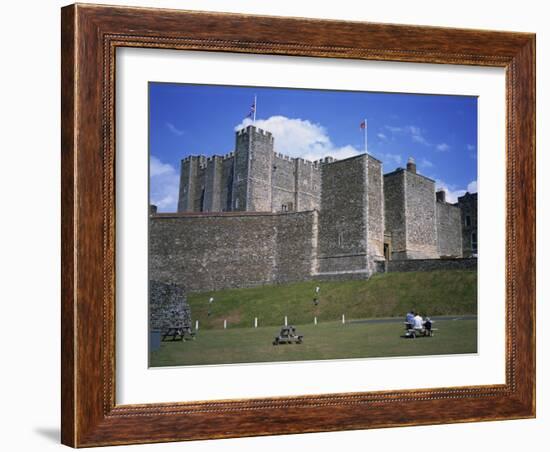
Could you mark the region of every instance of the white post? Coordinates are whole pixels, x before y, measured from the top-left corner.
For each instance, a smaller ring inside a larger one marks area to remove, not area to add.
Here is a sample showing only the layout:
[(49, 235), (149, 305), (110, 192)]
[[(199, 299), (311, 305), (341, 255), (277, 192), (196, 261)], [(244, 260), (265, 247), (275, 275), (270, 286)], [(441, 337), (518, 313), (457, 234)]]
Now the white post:
[(259, 318), (255, 317), (254, 324), (254, 328), (257, 328), (258, 326), (258, 319)]
[(196, 320), (195, 325), (195, 330), (198, 331), (199, 329), (199, 322), (200, 321)]
[(314, 325), (317, 325), (317, 317), (314, 317)]
[(342, 314), (342, 324), (345, 324), (345, 316), (346, 315)]
[(224, 319), (224, 329), (228, 328), (227, 327), (227, 321), (228, 320)]
[(286, 315), (284, 321), (285, 322), (285, 326), (288, 326), (288, 319)]

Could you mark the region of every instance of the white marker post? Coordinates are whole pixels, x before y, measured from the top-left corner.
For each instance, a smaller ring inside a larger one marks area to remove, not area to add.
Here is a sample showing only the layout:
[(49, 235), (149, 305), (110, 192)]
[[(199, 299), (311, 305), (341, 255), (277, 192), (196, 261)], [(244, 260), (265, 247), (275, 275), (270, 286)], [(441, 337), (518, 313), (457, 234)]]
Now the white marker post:
[(288, 319), (286, 315), (284, 321), (285, 326), (288, 326)]
[(227, 329), (227, 321), (228, 320), (224, 319), (224, 329)]
[(254, 328), (257, 328), (258, 326), (258, 319), (259, 318), (255, 317), (254, 324)]
[(317, 325), (317, 317), (314, 317), (314, 325)]
[(195, 325), (195, 330), (198, 331), (199, 329), (199, 322), (200, 321), (196, 320)]
[(342, 324), (345, 324), (345, 316), (346, 315), (342, 314)]

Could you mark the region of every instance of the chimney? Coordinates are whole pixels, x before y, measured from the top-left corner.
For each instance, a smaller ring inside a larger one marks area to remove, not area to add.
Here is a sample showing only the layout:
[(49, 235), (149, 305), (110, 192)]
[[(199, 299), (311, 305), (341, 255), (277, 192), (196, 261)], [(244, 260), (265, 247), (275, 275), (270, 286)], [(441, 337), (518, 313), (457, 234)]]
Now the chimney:
[(416, 174), (416, 165), (415, 161), (413, 157), (409, 157), (407, 163), (407, 171), (411, 172)]
[(149, 213), (150, 215), (154, 215), (157, 214), (157, 206), (152, 204), (150, 204), (149, 209)]
[(446, 193), (444, 190), (440, 190), (436, 192), (436, 199), (438, 202), (442, 202), (442, 203), (446, 202)]

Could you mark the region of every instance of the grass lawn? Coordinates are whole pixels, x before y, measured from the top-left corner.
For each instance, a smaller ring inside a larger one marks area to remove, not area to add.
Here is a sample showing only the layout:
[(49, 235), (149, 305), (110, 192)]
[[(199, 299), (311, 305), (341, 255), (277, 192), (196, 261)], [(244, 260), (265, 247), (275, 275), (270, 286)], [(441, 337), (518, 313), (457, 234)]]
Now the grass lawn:
[[(230, 289), (213, 292), (190, 294), (188, 298), (193, 321), (199, 320), (200, 330), (222, 328), (225, 319), (230, 327), (253, 327), (254, 318), (258, 316), (259, 326), (279, 326), (284, 323), (284, 315), (288, 316), (289, 323), (299, 325), (313, 323), (313, 319), (316, 315), (319, 322), (337, 321), (344, 313), (348, 319), (391, 317), (403, 317), (411, 308), (427, 316), (471, 314), (477, 314), (477, 272), (464, 270), (447, 270), (443, 271), (389, 273), (378, 274), (367, 280), (329, 281), (311, 281), (280, 285), (263, 286), (255, 288)], [(321, 287), (318, 307), (313, 305), (313, 301), (316, 285)], [(208, 301), (211, 296), (216, 300), (210, 305)]]
[(162, 342), (160, 349), (151, 355), (151, 367), (170, 366), (239, 363), (315, 360), (346, 358), (387, 357), (447, 354), (473, 353), (477, 352), (477, 320), (438, 321), (434, 325), (438, 330), (434, 337), (422, 337), (415, 339), (406, 339), (401, 337), (404, 331), (401, 318), (394, 323), (381, 323), (377, 324), (359, 323), (342, 325), (339, 321), (295, 326), (298, 334), (304, 335), (304, 343), (298, 344), (273, 346), (272, 341), (279, 331), (279, 327), (274, 327), (213, 329), (199, 330), (195, 341), (175, 342)]

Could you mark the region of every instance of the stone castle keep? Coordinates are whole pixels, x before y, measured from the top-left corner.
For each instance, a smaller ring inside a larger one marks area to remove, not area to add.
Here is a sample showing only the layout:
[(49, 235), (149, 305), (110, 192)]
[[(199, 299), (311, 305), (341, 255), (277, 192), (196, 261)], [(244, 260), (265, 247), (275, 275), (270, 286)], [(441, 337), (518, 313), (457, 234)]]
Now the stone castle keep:
[[(464, 215), (460, 207), (446, 202), (444, 192), (435, 192), (435, 181), (417, 173), (412, 158), (406, 166), (384, 175), (381, 162), (367, 153), (342, 160), (327, 158), (313, 162), (276, 153), (272, 134), (251, 125), (236, 133), (235, 151), (223, 156), (193, 156), (182, 159), (178, 208), (177, 213), (157, 213), (153, 206), (150, 218), (150, 278), (159, 282), (183, 284), (189, 292), (280, 283), (311, 279), (352, 278), (369, 278), (373, 273), (385, 271), (391, 261), (469, 257), (473, 251), (471, 242), (466, 254), (463, 249)], [(470, 197), (467, 204), (474, 212)]]

